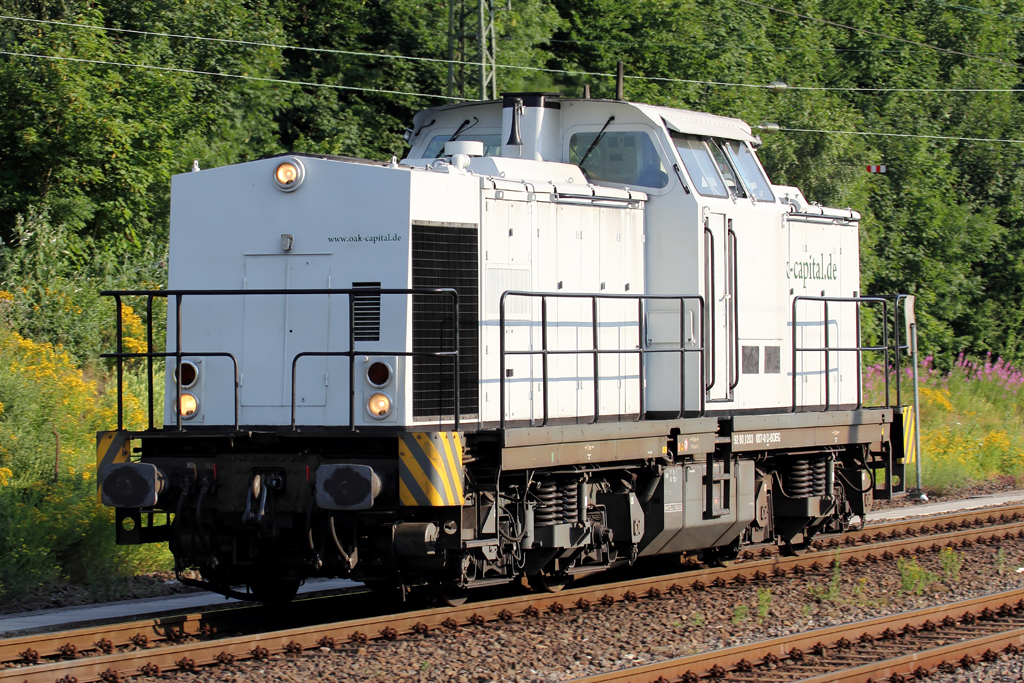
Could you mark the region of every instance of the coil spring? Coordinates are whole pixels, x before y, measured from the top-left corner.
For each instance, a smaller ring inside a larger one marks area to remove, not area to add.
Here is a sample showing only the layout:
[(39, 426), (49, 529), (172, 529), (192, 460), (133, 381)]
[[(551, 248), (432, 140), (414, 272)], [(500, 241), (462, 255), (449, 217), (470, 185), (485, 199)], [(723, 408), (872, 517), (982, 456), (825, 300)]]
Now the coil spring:
[(781, 473), (784, 478), (785, 493), (792, 498), (805, 498), (826, 495), (826, 482), (827, 464), (824, 458), (799, 457), (795, 456), (783, 466)]
[(558, 496), (557, 484), (552, 480), (534, 482), (533, 496), (538, 502), (534, 511), (534, 527), (540, 527), (552, 526), (559, 523), (561, 517)]
[(535, 482), (532, 493), (536, 503), (534, 511), (534, 527), (542, 527), (575, 522), (578, 515), (578, 495), (577, 482), (572, 479), (548, 479)]
[(821, 497), (826, 495), (826, 471), (827, 467), (825, 459), (818, 459), (813, 462), (813, 495)]
[(577, 482), (573, 480), (563, 480), (559, 486), (559, 496), (561, 504), (561, 523), (570, 523), (575, 522), (578, 516), (577, 504), (578, 496)]
[(795, 457), (788, 462), (784, 472), (785, 482), (785, 493), (792, 498), (807, 498), (813, 496), (813, 478), (809, 458)]

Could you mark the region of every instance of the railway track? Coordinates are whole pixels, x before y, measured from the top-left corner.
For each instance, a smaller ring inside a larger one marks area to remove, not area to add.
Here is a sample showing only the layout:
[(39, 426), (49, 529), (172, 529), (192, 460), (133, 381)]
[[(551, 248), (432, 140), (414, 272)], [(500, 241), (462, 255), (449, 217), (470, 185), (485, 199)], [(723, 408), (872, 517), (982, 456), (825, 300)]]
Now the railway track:
[(836, 681), (847, 683), (888, 680), (899, 681), (926, 678), (933, 670), (952, 671), (958, 666), (969, 667), (980, 661), (994, 661), (1001, 652), (1018, 655), (1024, 645), (1024, 588), (992, 595), (753, 643), (577, 679), (575, 683), (695, 683), (705, 677), (724, 683), (734, 681), (756, 681), (821, 683)]
[[(883, 562), (901, 554), (937, 552), (944, 547), (963, 547), (978, 543), (995, 543), (1013, 536), (1024, 537), (1024, 505), (878, 524), (822, 544), (825, 548), (796, 557), (769, 557), (718, 567), (565, 590), (555, 594), (534, 594), (469, 603), (460, 607), (398, 612), (282, 629), (278, 620), (268, 632), (252, 632), (257, 617), (268, 612), (263, 608), (243, 607), (87, 628), (0, 640), (0, 678), (0, 683), (64, 683), (118, 680), (121, 676), (198, 667), (305, 650), (379, 638), (393, 639), (405, 634), (458, 628), (570, 610), (587, 610), (596, 606), (723, 587), (827, 570), (836, 562), (851, 566)], [(370, 610), (380, 600), (366, 594), (345, 596), (346, 611)], [(320, 598), (324, 613), (337, 615), (337, 598)], [(312, 611), (317, 610), (316, 601), (310, 600)]]

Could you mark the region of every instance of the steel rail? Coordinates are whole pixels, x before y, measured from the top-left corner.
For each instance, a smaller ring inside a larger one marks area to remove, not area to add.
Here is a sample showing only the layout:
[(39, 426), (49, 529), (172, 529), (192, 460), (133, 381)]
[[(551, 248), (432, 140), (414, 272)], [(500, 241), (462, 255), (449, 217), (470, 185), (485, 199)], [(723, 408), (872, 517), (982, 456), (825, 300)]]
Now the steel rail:
[[(750, 663), (789, 661), (793, 665), (802, 660), (806, 654), (824, 646), (839, 659), (853, 642), (893, 641), (898, 633), (913, 634), (930, 622), (932, 626), (955, 613), (960, 623), (973, 627), (983, 615), (994, 614), (999, 610), (1024, 608), (1024, 588), (1005, 592), (786, 636), (576, 679), (573, 683), (649, 683), (659, 680), (679, 680), (688, 681), (710, 676), (721, 680), (730, 672), (749, 672), (758, 668)], [(857, 666), (818, 665), (836, 670), (810, 677), (793, 674), (792, 680), (818, 683), (845, 681), (887, 680), (893, 674), (911, 674), (917, 667), (932, 668), (943, 662), (956, 662), (966, 655), (977, 657), (994, 648), (999, 649), (1010, 643), (1019, 646), (1024, 643), (1024, 617), (1007, 618), (1012, 628), (1001, 633), (970, 637), (974, 628), (967, 628), (966, 640), (923, 650)], [(777, 669), (771, 672), (773, 677), (784, 677), (789, 673)], [(843, 646), (835, 647), (844, 638)]]
[[(846, 545), (852, 541), (860, 542), (869, 540), (880, 535), (915, 533), (923, 534), (944, 532), (940, 527), (945, 527), (946, 532), (955, 531), (950, 525), (956, 525), (963, 529), (965, 524), (975, 524), (983, 523), (992, 526), (1019, 521), (1024, 515), (1024, 503), (999, 507), (978, 509), (940, 515), (911, 518), (868, 524), (862, 529), (848, 531), (840, 536), (834, 535), (827, 538), (819, 538), (812, 542), (812, 546), (816, 541), (819, 545), (837, 540)], [(875, 538), (876, 543), (883, 539)]]
[[(219, 605), (210, 610), (184, 614), (171, 614), (165, 616), (0, 639), (0, 663), (24, 661), (22, 653), (31, 648), (42, 658), (58, 657), (69, 651), (84, 653), (100, 649), (97, 643), (105, 639), (115, 648), (143, 642), (154, 644), (176, 641), (184, 636), (206, 635), (215, 632), (221, 632), (234, 623), (245, 620), (260, 607), (246, 605), (225, 607)], [(937, 527), (982, 522), (992, 525), (1019, 520), (1024, 513), (1024, 504), (882, 523), (869, 526), (862, 531), (856, 531), (831, 539), (847, 545), (856, 542), (883, 543), (878, 535), (940, 533)], [(679, 575), (696, 581), (706, 576), (712, 581), (718, 578), (718, 569), (690, 570)], [(776, 563), (772, 561), (767, 563), (756, 563), (757, 567), (775, 569)], [(748, 562), (736, 566), (745, 570), (756, 566)], [(319, 596), (329, 599), (341, 596)], [(614, 588), (615, 584), (608, 584), (608, 590)], [(818, 550), (829, 550), (819, 546)], [(889, 537), (886, 541), (897, 540)]]
[(155, 670), (192, 669), (204, 665), (254, 658), (265, 658), (271, 654), (296, 653), (312, 648), (379, 638), (392, 639), (404, 634), (482, 624), (488, 621), (507, 621), (518, 616), (535, 616), (543, 612), (561, 613), (569, 609), (588, 610), (593, 606), (636, 601), (642, 596), (654, 598), (663, 594), (743, 584), (776, 576), (826, 570), (835, 561), (855, 566), (923, 548), (930, 543), (933, 551), (945, 546), (961, 546), (976, 542), (996, 542), (1004, 537), (1024, 536), (1024, 521), (983, 529), (975, 529), (805, 554), (799, 557), (782, 557), (699, 571), (636, 579), (618, 583), (570, 589), (554, 594), (538, 594), (471, 603), (455, 608), (429, 609), (218, 639), (134, 650), (34, 665), (0, 669), (0, 683), (52, 683), (58, 679), (73, 676), (79, 683)]
[[(146, 643), (174, 642), (184, 636), (204, 635), (224, 630), (224, 625), (242, 620), (257, 607), (244, 605), (236, 607), (218, 607), (204, 612), (171, 615), (102, 626), (0, 639), (0, 663), (26, 660), (22, 653), (30, 649), (36, 651), (40, 658), (55, 657), (69, 651), (81, 653), (101, 649), (97, 643), (105, 639), (115, 648), (135, 644), (143, 638)], [(924, 539), (915, 539), (921, 533), (938, 533), (943, 526), (971, 524), (986, 523), (990, 525), (1019, 520), (1024, 512), (1024, 505), (986, 508), (958, 513), (873, 524), (860, 531), (850, 531), (841, 541), (848, 546), (860, 542), (875, 544), (868, 547), (882, 549), (880, 535), (892, 542), (894, 535), (910, 535), (914, 541), (923, 543)], [(822, 553), (805, 555), (801, 558), (788, 558), (785, 563), (777, 559), (744, 562), (734, 566), (741, 571), (725, 578), (730, 581), (746, 572), (789, 570), (803, 562), (810, 565), (823, 559), (833, 561), (837, 558), (834, 550), (822, 549)], [(673, 574), (665, 579), (700, 581), (703, 577), (712, 583), (723, 579), (722, 575), (728, 568), (705, 568)], [(627, 590), (638, 590), (637, 582), (653, 580), (634, 580)], [(604, 589), (613, 590), (621, 584), (608, 584)], [(840, 542), (837, 536), (830, 541)], [(865, 550), (863, 557), (872, 554)]]

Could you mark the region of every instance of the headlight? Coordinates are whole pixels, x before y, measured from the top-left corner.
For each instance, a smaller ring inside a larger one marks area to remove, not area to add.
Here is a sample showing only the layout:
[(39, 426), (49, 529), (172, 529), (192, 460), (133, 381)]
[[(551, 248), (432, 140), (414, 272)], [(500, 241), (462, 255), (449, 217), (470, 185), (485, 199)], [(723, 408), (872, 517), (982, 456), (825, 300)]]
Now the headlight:
[(375, 361), (367, 368), (367, 379), (370, 384), (377, 388), (382, 388), (390, 382), (392, 374), (390, 366), (386, 363), (382, 361)]
[[(180, 370), (181, 386), (185, 389), (190, 388), (195, 385), (198, 375), (198, 367), (192, 361), (182, 361)], [(175, 382), (179, 382), (179, 368), (175, 368), (173, 376)]]
[(391, 401), (389, 397), (382, 393), (375, 393), (369, 400), (367, 406), (369, 413), (374, 417), (378, 419), (384, 418), (390, 413), (391, 405)]
[(274, 173), (274, 181), (278, 188), (284, 191), (288, 192), (295, 191), (304, 179), (305, 171), (302, 163), (298, 158), (292, 157), (277, 166)]
[(180, 402), (180, 406), (179, 410), (182, 418), (187, 419), (192, 417), (198, 412), (198, 400), (195, 395), (187, 392), (182, 392)]

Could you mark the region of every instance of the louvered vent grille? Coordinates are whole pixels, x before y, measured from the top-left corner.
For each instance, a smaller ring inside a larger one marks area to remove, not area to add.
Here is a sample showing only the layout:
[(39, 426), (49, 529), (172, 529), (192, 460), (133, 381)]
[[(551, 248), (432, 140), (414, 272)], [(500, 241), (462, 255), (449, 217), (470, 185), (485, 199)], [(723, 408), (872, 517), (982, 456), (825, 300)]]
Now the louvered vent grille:
[[(412, 229), (412, 282), (414, 288), (454, 288), (458, 293), (459, 308), (460, 414), (463, 419), (479, 413), (478, 351), (478, 235), (476, 227), (427, 226), (413, 224)], [(413, 417), (420, 419), (451, 417), (454, 404), (453, 363), (450, 357), (435, 358), (413, 356)], [(444, 351), (453, 348), (454, 322), (452, 318), (451, 297), (446, 295), (413, 295), (413, 351)]]
[[(355, 341), (379, 341), (380, 333), (381, 295), (376, 294), (353, 294), (354, 334)], [(352, 284), (352, 289), (375, 289), (380, 290), (381, 282), (356, 282)]]

